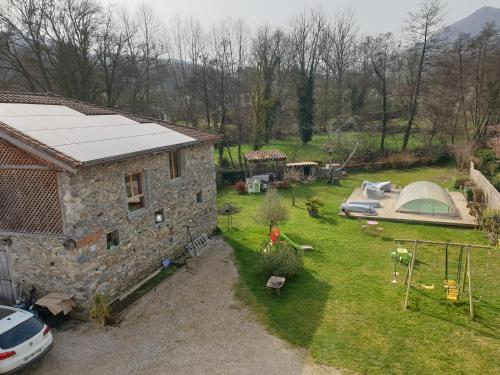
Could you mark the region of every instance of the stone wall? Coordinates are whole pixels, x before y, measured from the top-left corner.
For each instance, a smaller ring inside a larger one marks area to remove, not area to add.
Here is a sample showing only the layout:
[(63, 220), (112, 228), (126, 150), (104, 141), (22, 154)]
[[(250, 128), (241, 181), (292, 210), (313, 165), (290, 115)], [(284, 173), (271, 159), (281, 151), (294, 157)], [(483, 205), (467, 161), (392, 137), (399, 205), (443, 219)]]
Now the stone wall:
[[(11, 235), (12, 242), (11, 249), (15, 282), (25, 281), (26, 286), (34, 284), (43, 292), (54, 291), (73, 293), (78, 303), (84, 307), (95, 292), (102, 292), (111, 300), (128, 289), (160, 266), (161, 259), (181, 253), (187, 242), (186, 225), (191, 224), (193, 236), (206, 232), (210, 234), (216, 225), (216, 187), (212, 144), (203, 144), (183, 149), (183, 173), (181, 179), (169, 180), (168, 153), (162, 153), (135, 158), (124, 161), (83, 168), (75, 175), (60, 174), (59, 178), (62, 201), (65, 237), (34, 235)], [(146, 208), (129, 214), (127, 208), (127, 200), (124, 175), (136, 171), (145, 171)], [(105, 234), (115, 229), (119, 231), (120, 244), (108, 251)], [(154, 211), (164, 209), (165, 221), (155, 225)], [(77, 246), (67, 248), (62, 245), (69, 238), (73, 239)], [(196, 194), (202, 191), (202, 202), (198, 204)]]

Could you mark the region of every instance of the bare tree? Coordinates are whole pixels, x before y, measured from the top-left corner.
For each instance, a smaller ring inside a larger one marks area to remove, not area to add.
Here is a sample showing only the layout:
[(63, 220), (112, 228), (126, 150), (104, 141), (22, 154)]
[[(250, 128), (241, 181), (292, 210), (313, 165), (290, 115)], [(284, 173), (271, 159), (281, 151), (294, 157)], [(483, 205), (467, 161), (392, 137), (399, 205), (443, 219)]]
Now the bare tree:
[(385, 34), (381, 34), (371, 37), (367, 37), (365, 44), (366, 51), (374, 73), (380, 83), (380, 89), (379, 89), (382, 99), (382, 120), (380, 146), (380, 151), (383, 153), (385, 149), (385, 140), (388, 122), (388, 95), (389, 91), (388, 86), (388, 76), (393, 56), (392, 49), (395, 43), (393, 36), (389, 33)]
[(336, 85), (335, 106), (334, 111), (336, 115), (342, 114), (344, 92), (345, 76), (346, 72), (354, 65), (357, 60), (357, 30), (355, 16), (351, 10), (346, 10), (336, 16), (331, 24), (325, 29), (324, 40), (324, 47), (322, 56), (325, 63), (331, 73)]
[(417, 112), (422, 81), (424, 71), (427, 67), (429, 61), (430, 55), (438, 49), (442, 38), (442, 24), (443, 6), (440, 0), (425, 0), (418, 11), (410, 14), (407, 27), (407, 33), (411, 44), (410, 49), (414, 49), (418, 51), (415, 74), (412, 76), (415, 88), (410, 95), (409, 111), (408, 120), (403, 138), (402, 151), (406, 151), (412, 128)]
[(320, 54), (320, 44), (325, 25), (325, 19), (319, 12), (313, 11), (300, 13), (293, 21), (291, 33), (291, 47), (294, 53), (295, 82), (298, 102), (297, 117), (300, 135), (303, 144), (307, 144), (312, 139), (314, 119), (314, 94), (316, 73)]

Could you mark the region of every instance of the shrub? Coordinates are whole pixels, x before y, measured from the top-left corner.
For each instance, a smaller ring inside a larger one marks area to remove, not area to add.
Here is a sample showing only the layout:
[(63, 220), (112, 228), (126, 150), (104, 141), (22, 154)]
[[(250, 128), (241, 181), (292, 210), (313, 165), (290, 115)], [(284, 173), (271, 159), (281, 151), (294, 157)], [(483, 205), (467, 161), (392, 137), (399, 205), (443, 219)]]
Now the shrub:
[(278, 240), (275, 244), (269, 247), (268, 243), (263, 244), (259, 257), (261, 270), (265, 275), (266, 277), (273, 276), (278, 276), (288, 278), (292, 278), (298, 274), (303, 270), (303, 263), (302, 254), (294, 249), (284, 242)]
[(415, 156), (415, 155), (407, 153), (399, 153), (395, 154), (390, 155), (390, 163), (393, 169), (401, 169), (408, 168), (417, 164), (418, 160)]
[(481, 167), (485, 166), (489, 163), (496, 161), (496, 156), (492, 149), (486, 148), (480, 148), (482, 149), (477, 149), (474, 154), (480, 161)]
[(107, 320), (109, 319), (110, 315), (108, 304), (104, 295), (100, 293), (95, 293), (90, 309), (90, 318), (96, 321), (99, 326), (102, 327), (105, 325)]
[(236, 190), (237, 190), (239, 194), (245, 194), (247, 191), (247, 186), (245, 182), (243, 181), (238, 181), (234, 186)]
[(455, 145), (450, 148), (450, 152), (453, 156), (457, 164), (457, 168), (462, 169), (467, 169), (469, 166), (469, 164), (473, 157), (473, 152), (474, 148), (472, 144), (461, 144), (459, 145)]
[(467, 186), (464, 190), (464, 195), (466, 199), (467, 202), (472, 202), (473, 200), (473, 193), (472, 188), (468, 187)]
[(473, 199), (474, 202), (483, 203), (484, 201), (484, 192), (478, 187), (472, 187)]
[(221, 177), (222, 183), (222, 184), (227, 185), (231, 185), (235, 184), (239, 181), (241, 181), (245, 179), (245, 171), (236, 169), (237, 170), (231, 169), (221, 169), (219, 172)]
[(491, 180), (492, 184), (494, 185), (496, 189), (500, 191), (500, 172), (494, 175)]
[(481, 227), (485, 232), (490, 241), (494, 244), (498, 243), (500, 239), (500, 210), (486, 209), (481, 213), (480, 223)]
[(280, 182), (277, 185), (278, 188), (281, 189), (285, 189), (285, 190), (290, 188), (290, 184), (289, 181), (285, 180)]
[(466, 183), (470, 181), (469, 177), (463, 176), (461, 177), (457, 177), (453, 180), (453, 184), (452, 185), (455, 190), (458, 190), (466, 186)]
[(494, 176), (495, 174), (500, 173), (500, 162), (492, 162), (487, 164), (486, 170), (490, 176)]

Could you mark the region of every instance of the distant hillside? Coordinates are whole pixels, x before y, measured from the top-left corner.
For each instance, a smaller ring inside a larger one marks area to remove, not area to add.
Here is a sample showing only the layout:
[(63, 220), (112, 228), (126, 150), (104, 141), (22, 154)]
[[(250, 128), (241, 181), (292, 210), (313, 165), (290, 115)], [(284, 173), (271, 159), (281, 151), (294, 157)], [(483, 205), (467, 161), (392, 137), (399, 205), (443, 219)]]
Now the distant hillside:
[(488, 6), (484, 6), (476, 11), (470, 15), (456, 22), (450, 26), (449, 33), (451, 39), (455, 39), (460, 33), (469, 33), (473, 36), (479, 33), (482, 29), (486, 23), (495, 23), (500, 28), (500, 9), (498, 8)]

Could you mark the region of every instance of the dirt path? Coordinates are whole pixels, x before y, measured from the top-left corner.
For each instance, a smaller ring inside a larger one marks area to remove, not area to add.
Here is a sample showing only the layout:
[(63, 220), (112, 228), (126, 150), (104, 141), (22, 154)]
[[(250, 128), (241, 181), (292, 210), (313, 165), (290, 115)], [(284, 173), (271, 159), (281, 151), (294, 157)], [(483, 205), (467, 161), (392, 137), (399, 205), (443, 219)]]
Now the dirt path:
[(74, 374), (96, 375), (107, 374), (302, 374), (314, 375), (341, 374), (338, 370), (310, 363), (304, 350), (292, 348), (281, 340), (271, 335), (257, 322), (248, 316), (248, 311), (240, 306), (234, 298), (233, 287), (238, 275), (232, 260), (232, 249), (221, 240), (215, 239), (208, 245), (191, 270), (185, 267), (146, 296), (128, 311), (120, 327), (97, 329), (86, 323), (72, 330), (56, 333), (54, 349), (37, 364), (21, 374), (29, 374)]

